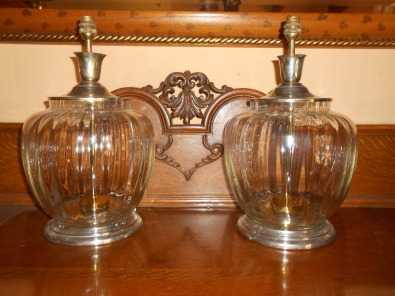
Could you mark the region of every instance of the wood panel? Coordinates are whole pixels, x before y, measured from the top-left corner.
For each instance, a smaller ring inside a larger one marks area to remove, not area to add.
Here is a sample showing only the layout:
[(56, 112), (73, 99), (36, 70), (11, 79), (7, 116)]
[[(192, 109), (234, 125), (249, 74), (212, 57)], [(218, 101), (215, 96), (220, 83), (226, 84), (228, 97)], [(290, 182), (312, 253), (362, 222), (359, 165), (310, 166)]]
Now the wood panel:
[[(394, 209), (341, 209), (330, 219), (337, 232), (337, 239), (330, 245), (315, 250), (290, 252), (268, 248), (246, 239), (237, 232), (236, 223), (239, 213), (235, 211), (210, 212), (139, 209), (144, 221), (144, 226), (130, 238), (102, 247), (74, 247), (50, 244), (41, 233), (48, 218), (37, 209), (2, 206), (0, 212), (0, 295), (8, 296), (31, 295), (51, 296), (56, 295), (172, 295), (244, 295), (248, 296), (259, 295), (276, 296), (280, 295), (327, 296), (339, 295), (356, 296), (393, 296), (395, 289), (394, 272), (395, 260)], [(68, 293), (62, 293), (66, 288)]]
[(391, 206), (395, 206), (395, 125), (360, 125), (358, 128), (359, 137), (358, 150), (358, 165), (351, 188), (348, 201), (353, 205), (376, 206), (386, 205)]
[[(37, 10), (14, 8), (1, 8), (0, 13), (0, 41), (9, 42), (74, 42), (78, 39), (74, 34), (77, 22), (82, 15), (91, 15), (95, 18), (100, 33), (95, 40), (101, 42), (127, 44), (175, 44), (198, 45), (228, 45), (235, 46), (239, 45), (256, 46), (281, 46), (279, 31), (282, 23), (289, 13), (245, 12), (208, 12), (157, 11), (87, 10), (63, 10), (51, 9)], [(352, 46), (395, 47), (395, 14), (386, 14), (336, 13), (332, 14), (314, 13), (295, 13), (300, 16), (304, 27), (303, 40), (298, 40), (299, 46), (324, 46), (347, 47)]]
[[(358, 125), (359, 139), (359, 149), (358, 166), (352, 182), (351, 190), (344, 204), (346, 206), (395, 207), (395, 125)], [(222, 168), (222, 161), (218, 160), (196, 171), (192, 178), (188, 180), (177, 170), (159, 160), (156, 160), (147, 193), (143, 199), (142, 206), (173, 207), (189, 207), (212, 208), (235, 207), (227, 188)], [(19, 154), (19, 137), (21, 129), (21, 123), (0, 123), (0, 204), (28, 204), (32, 203), (23, 174)], [(175, 148), (172, 155), (179, 155), (178, 162), (193, 162), (200, 159), (200, 153), (205, 150), (201, 145), (201, 139), (196, 135), (179, 135), (181, 141)]]

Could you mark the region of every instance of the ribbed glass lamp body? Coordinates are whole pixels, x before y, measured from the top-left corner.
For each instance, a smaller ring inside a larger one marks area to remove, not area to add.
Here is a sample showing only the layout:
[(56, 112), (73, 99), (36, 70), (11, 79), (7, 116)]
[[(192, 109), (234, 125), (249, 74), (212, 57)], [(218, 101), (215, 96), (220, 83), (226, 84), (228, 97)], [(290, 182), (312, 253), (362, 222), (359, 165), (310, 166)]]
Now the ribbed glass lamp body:
[[(318, 230), (326, 227), (327, 219), (342, 203), (349, 189), (356, 162), (356, 130), (351, 121), (341, 115), (330, 112), (329, 101), (323, 100), (278, 101), (261, 99), (254, 102), (250, 112), (237, 116), (227, 123), (224, 134), (225, 154), (225, 168), (231, 190), (235, 199), (246, 215), (243, 219), (239, 220), (239, 228), (257, 228), (247, 230), (251, 239), (262, 240), (262, 243), (272, 246), (289, 249), (301, 249), (314, 247), (324, 243), (324, 241), (313, 241), (312, 235), (321, 235)], [(253, 231), (273, 237), (265, 242), (267, 237), (253, 237)], [(298, 241), (301, 233), (300, 240), (306, 239), (306, 243)], [(291, 238), (287, 241), (289, 234)]]
[[(130, 110), (121, 109), (119, 104), (111, 101), (64, 100), (53, 99), (49, 101), (50, 108), (33, 116), (24, 123), (22, 137), (22, 158), (26, 176), (31, 189), (38, 203), (53, 219), (47, 226), (46, 235), (50, 240), (68, 244), (102, 244), (127, 236), (141, 221), (134, 210), (139, 203), (146, 188), (154, 156), (153, 132), (150, 122), (143, 116)], [(85, 236), (85, 240), (78, 238)]]

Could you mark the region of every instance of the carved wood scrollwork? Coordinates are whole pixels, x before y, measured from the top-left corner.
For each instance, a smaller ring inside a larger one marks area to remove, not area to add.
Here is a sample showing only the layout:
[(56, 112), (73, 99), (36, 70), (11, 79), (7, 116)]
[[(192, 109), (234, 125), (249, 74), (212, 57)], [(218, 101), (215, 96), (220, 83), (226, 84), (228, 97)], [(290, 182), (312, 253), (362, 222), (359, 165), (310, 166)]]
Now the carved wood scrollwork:
[[(168, 75), (164, 81), (160, 83), (159, 87), (155, 88), (149, 85), (142, 88), (135, 88), (129, 87), (119, 89), (113, 92), (123, 98), (131, 98), (141, 100), (149, 104), (156, 110), (159, 115), (162, 131), (166, 138), (165, 144), (156, 143), (156, 159), (165, 163), (169, 166), (174, 168), (183, 175), (186, 181), (189, 181), (193, 175), (198, 169), (215, 161), (221, 158), (224, 151), (223, 143), (209, 143), (208, 137), (212, 132), (212, 126), (216, 115), (222, 106), (235, 99), (247, 99), (256, 98), (264, 94), (261, 92), (249, 89), (234, 89), (225, 85), (218, 89), (208, 78), (204, 73), (186, 71), (184, 72), (174, 72)], [(175, 157), (170, 155), (169, 152), (173, 144), (174, 139), (173, 135), (179, 135), (181, 134), (199, 134), (201, 137), (201, 145), (208, 151), (207, 155), (203, 157), (191, 167), (185, 168)]]
[[(216, 98), (213, 94), (225, 94), (233, 89), (225, 85), (220, 88), (215, 87), (213, 83), (209, 81), (208, 77), (204, 73), (198, 72), (191, 73), (190, 71), (183, 72), (175, 72), (168, 75), (164, 82), (163, 81), (157, 89), (149, 85), (142, 89), (158, 97), (160, 102), (167, 110), (167, 114), (169, 117), (171, 126), (187, 126), (202, 125), (203, 121), (197, 124), (191, 123), (191, 121), (195, 118), (203, 119), (205, 116), (205, 112), (210, 105), (212, 105)], [(182, 120), (182, 123), (175, 123), (176, 118)]]
[[(182, 126), (187, 128), (194, 126), (204, 126), (204, 119), (208, 112), (210, 107), (218, 97), (214, 94), (222, 95), (232, 90), (232, 88), (225, 85), (218, 89), (208, 78), (204, 73), (187, 71), (183, 72), (175, 72), (168, 75), (158, 88), (154, 88), (151, 86), (147, 86), (142, 89), (158, 97), (159, 101), (165, 108), (170, 123), (170, 127), (177, 127)], [(164, 145), (156, 144), (156, 159), (160, 160), (173, 167), (183, 174), (186, 180), (189, 181), (196, 170), (222, 157), (224, 149), (222, 143), (209, 144), (207, 134), (202, 135), (202, 145), (211, 153), (203, 158), (191, 168), (185, 168), (172, 157), (165, 152), (172, 146), (173, 140), (172, 136), (168, 134), (167, 141)], [(193, 122), (194, 119), (200, 119), (196, 122)]]
[(223, 144), (219, 143), (209, 144), (207, 134), (202, 136), (202, 143), (205, 148), (211, 153), (203, 158), (192, 167), (193, 168), (186, 169), (177, 161), (173, 157), (169, 156), (166, 152), (171, 146), (173, 142), (173, 138), (171, 134), (167, 136), (167, 142), (163, 145), (156, 144), (156, 159), (164, 162), (168, 165), (175, 168), (181, 173), (182, 173), (187, 181), (190, 180), (195, 171), (200, 168), (215, 161), (216, 160), (222, 157), (224, 149)]

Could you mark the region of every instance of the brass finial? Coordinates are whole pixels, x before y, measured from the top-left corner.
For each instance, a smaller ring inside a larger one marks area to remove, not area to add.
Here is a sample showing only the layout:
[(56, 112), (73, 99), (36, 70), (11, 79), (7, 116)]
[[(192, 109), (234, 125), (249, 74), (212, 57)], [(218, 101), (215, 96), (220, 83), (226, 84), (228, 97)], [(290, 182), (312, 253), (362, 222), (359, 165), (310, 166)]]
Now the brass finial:
[(90, 16), (83, 16), (80, 20), (79, 25), (79, 29), (78, 31), (83, 41), (83, 51), (88, 52), (92, 52), (92, 42), (94, 38), (97, 34), (97, 30), (96, 25), (92, 17)]
[(295, 42), (300, 36), (302, 32), (302, 27), (300, 23), (300, 20), (298, 16), (288, 16), (288, 17), (284, 26), (283, 31), (284, 37), (287, 39), (288, 43), (288, 52), (289, 56), (295, 56)]
[(96, 24), (91, 16), (83, 16), (78, 23), (78, 32), (82, 41), (82, 52), (75, 52), (77, 65), (80, 76), (80, 82), (65, 96), (69, 99), (78, 99), (91, 101), (100, 100), (105, 100), (109, 99), (114, 100), (118, 98), (112, 94), (103, 86), (98, 82), (100, 78), (102, 61), (106, 55), (92, 51), (92, 43), (97, 33)]
[(296, 99), (294, 100), (312, 98), (313, 96), (305, 86), (301, 83), (300, 83), (305, 55), (295, 53), (295, 45), (296, 41), (301, 35), (302, 31), (302, 27), (298, 16), (288, 16), (283, 28), (283, 34), (288, 44), (288, 50), (283, 55), (279, 56), (279, 64), (282, 81), (266, 98), (275, 99)]

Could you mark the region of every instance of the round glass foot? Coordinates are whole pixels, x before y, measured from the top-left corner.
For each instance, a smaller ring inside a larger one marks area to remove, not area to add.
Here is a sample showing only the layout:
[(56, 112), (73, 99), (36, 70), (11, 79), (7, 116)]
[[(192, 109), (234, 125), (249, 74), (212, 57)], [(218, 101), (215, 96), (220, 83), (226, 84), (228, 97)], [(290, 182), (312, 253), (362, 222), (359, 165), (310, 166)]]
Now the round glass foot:
[(254, 240), (266, 246), (282, 249), (291, 250), (299, 250), (317, 248), (328, 244), (334, 240), (336, 235), (335, 229), (329, 221), (325, 219), (325, 222), (310, 229), (304, 230), (280, 230), (268, 227), (258, 223), (244, 215), (238, 219), (237, 225), (242, 234), (246, 236), (249, 240)]
[(69, 245), (90, 246), (94, 246), (106, 244), (126, 238), (136, 231), (142, 224), (142, 219), (134, 210), (129, 216), (125, 217), (121, 220), (108, 225), (97, 227), (83, 227), (71, 224), (64, 224), (54, 219), (51, 220), (46, 224), (44, 232), (46, 238), (53, 243)]

